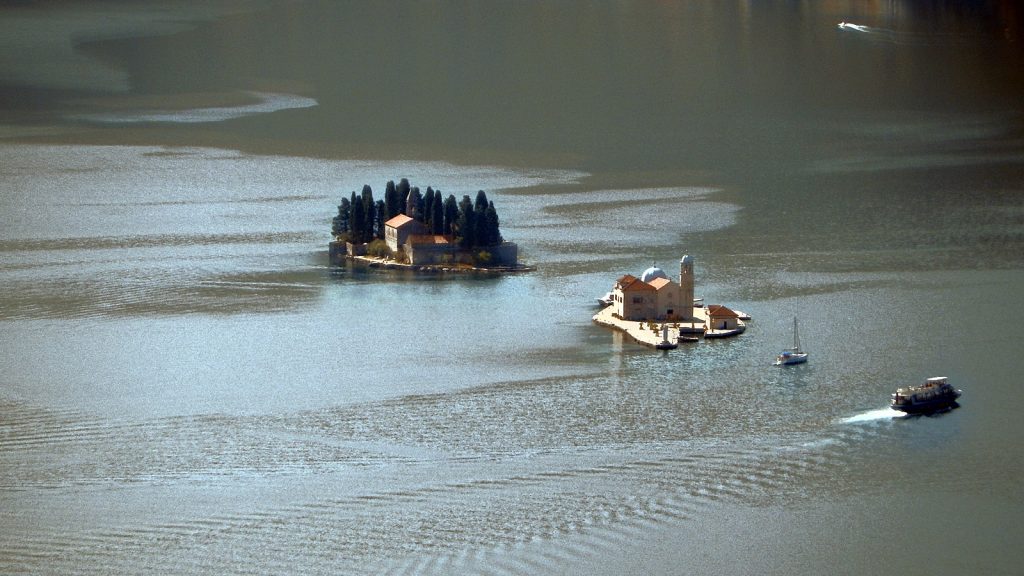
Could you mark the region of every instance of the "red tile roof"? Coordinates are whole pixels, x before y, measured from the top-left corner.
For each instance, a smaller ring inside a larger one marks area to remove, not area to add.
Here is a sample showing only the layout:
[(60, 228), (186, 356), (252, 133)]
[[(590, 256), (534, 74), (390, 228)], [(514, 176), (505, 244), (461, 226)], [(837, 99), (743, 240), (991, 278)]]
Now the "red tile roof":
[(396, 228), (400, 228), (410, 222), (414, 222), (414, 219), (406, 215), (402, 214), (398, 214), (385, 222), (385, 226), (390, 227)]
[(738, 314), (730, 309), (722, 305), (708, 305), (707, 309), (709, 317), (722, 318), (739, 318)]
[(656, 278), (647, 283), (653, 286), (656, 290), (660, 290), (665, 287), (672, 284), (671, 280), (667, 278)]
[(632, 281), (624, 285), (620, 285), (621, 290), (624, 292), (643, 291), (655, 291), (655, 289), (652, 285), (635, 278)]
[(443, 235), (426, 235), (410, 235), (406, 241), (414, 245), (419, 244), (448, 244), (449, 240)]

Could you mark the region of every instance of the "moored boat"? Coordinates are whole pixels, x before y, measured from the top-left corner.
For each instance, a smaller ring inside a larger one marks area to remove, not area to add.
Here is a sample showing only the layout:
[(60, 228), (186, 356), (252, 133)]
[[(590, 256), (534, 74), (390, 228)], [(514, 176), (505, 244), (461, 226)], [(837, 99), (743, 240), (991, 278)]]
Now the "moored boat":
[(793, 365), (807, 362), (808, 358), (808, 353), (801, 350), (798, 331), (797, 319), (794, 317), (794, 345), (792, 349), (785, 350), (778, 355), (774, 365)]
[(924, 384), (916, 386), (900, 387), (892, 396), (891, 408), (908, 413), (918, 413), (931, 412), (953, 406), (962, 394), (961, 390), (956, 389), (948, 383), (946, 377), (933, 377), (927, 379)]

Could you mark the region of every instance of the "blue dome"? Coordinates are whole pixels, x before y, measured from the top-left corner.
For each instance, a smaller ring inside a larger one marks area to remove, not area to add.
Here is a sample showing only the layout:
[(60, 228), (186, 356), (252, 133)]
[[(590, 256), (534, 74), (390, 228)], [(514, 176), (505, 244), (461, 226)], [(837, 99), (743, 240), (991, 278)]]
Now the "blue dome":
[(643, 272), (640, 278), (643, 282), (649, 282), (657, 278), (663, 278), (668, 279), (668, 275), (660, 268), (656, 266), (652, 266)]

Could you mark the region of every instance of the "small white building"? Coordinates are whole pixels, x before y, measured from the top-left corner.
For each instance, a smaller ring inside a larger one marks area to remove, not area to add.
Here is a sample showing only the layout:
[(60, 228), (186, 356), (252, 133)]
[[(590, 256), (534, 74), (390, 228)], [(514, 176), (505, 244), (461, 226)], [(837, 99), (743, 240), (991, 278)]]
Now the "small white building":
[(738, 313), (723, 305), (709, 305), (707, 308), (708, 322), (708, 330), (726, 331), (739, 330), (742, 326)]

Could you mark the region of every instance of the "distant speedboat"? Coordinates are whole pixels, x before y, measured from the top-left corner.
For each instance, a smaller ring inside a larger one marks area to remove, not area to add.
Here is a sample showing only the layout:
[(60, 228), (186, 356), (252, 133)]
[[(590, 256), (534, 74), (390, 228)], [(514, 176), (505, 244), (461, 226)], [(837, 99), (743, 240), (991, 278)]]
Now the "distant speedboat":
[(870, 28), (866, 26), (843, 21), (838, 24), (838, 28), (844, 30), (851, 30), (859, 32), (870, 32)]
[(808, 358), (808, 353), (801, 350), (799, 339), (797, 319), (794, 317), (794, 344), (793, 348), (781, 352), (777, 357), (775, 365), (793, 365), (807, 362)]
[(607, 306), (611, 305), (614, 301), (614, 297), (613, 292), (607, 292), (604, 296), (597, 298), (597, 302), (603, 306)]
[(947, 377), (933, 377), (927, 379), (924, 384), (917, 386), (900, 387), (892, 396), (891, 408), (908, 413), (922, 413), (931, 412), (953, 406), (962, 393), (947, 382)]

